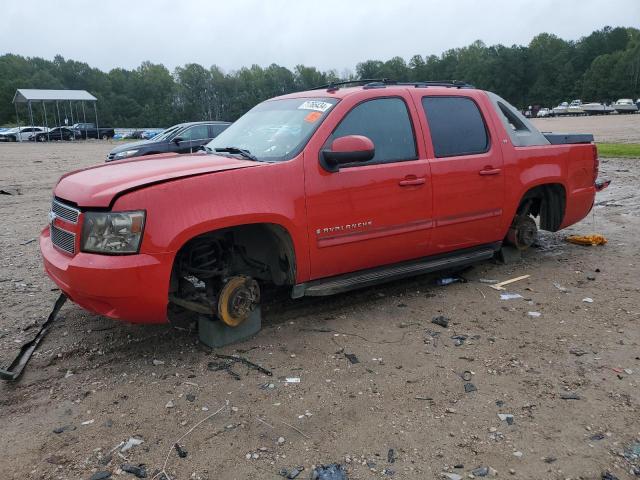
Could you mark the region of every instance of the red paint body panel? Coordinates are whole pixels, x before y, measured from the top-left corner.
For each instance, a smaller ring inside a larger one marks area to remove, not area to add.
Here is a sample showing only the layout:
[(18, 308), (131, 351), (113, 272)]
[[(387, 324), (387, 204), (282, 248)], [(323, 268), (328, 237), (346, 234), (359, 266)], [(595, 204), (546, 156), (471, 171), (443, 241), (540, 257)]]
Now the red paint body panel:
[[(186, 156), (165, 155), (115, 162), (65, 175), (55, 188), (54, 196), (83, 210), (108, 209), (113, 211), (144, 210), (147, 218), (139, 254), (118, 256), (78, 253), (72, 256), (53, 247), (47, 228), (39, 238), (46, 272), (73, 301), (92, 312), (132, 322), (165, 323), (170, 275), (176, 253), (192, 237), (222, 228), (255, 223), (277, 224), (288, 232), (294, 246), (297, 283), (503, 240), (522, 197), (532, 187), (549, 183), (561, 184), (566, 190), (566, 208), (562, 228), (583, 219), (593, 206), (595, 157), (592, 145), (548, 145), (532, 147), (514, 147), (485, 92), (471, 89), (389, 87), (381, 89), (347, 88), (329, 92), (322, 90), (292, 94), (281, 98), (333, 97), (340, 99), (298, 156), (285, 162), (267, 164), (206, 154)], [(330, 174), (319, 163), (319, 152), (343, 117), (360, 102), (377, 97), (399, 97), (406, 103), (416, 137), (417, 159), (396, 162), (352, 166)], [(475, 101), (482, 113), (490, 138), (490, 149), (483, 154), (435, 159), (428, 123), (421, 105), (422, 96), (463, 95)], [(82, 213), (76, 226), (56, 218), (56, 225), (80, 237)]]

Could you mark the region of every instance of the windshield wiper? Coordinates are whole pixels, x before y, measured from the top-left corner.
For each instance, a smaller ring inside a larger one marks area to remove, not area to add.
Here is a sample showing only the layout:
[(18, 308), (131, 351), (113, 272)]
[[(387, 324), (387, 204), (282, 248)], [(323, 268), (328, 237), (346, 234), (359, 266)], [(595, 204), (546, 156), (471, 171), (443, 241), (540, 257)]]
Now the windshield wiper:
[(261, 161), (248, 150), (236, 147), (225, 147), (223, 148), (215, 148), (215, 151), (218, 152), (225, 153), (223, 152), (234, 154), (238, 154), (244, 157), (253, 161)]

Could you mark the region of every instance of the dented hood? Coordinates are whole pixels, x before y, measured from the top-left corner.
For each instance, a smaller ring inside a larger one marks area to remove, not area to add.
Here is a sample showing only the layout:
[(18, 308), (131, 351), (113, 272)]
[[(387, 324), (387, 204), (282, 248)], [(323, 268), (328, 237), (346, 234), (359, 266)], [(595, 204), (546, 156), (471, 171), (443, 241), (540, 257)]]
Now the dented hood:
[(142, 157), (138, 159), (112, 162), (68, 173), (61, 177), (54, 191), (56, 197), (73, 202), (80, 207), (109, 207), (114, 198), (119, 194), (152, 184), (185, 177), (244, 168), (258, 167), (265, 164), (257, 162), (207, 154), (183, 155), (170, 154), (170, 155)]

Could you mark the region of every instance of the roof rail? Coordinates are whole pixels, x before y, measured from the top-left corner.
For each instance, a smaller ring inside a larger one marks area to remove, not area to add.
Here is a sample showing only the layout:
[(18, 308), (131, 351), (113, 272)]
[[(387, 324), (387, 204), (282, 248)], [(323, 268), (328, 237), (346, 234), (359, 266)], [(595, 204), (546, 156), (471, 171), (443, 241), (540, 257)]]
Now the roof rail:
[(409, 82), (400, 82), (385, 78), (380, 79), (367, 79), (349, 80), (332, 82), (312, 88), (312, 90), (325, 89), (329, 92), (338, 90), (340, 86), (354, 84), (363, 84), (363, 88), (367, 89), (378, 88), (384, 88), (391, 85), (406, 86), (412, 86), (416, 88), (435, 87), (460, 88), (475, 88), (474, 86), (464, 81), (452, 80), (421, 81)]
[(436, 81), (419, 81), (415, 82), (403, 83), (403, 85), (413, 85), (417, 88), (423, 87), (438, 86), (453, 88), (475, 88), (475, 86), (466, 82), (462, 81), (454, 80), (438, 80)]
[(329, 91), (336, 90), (341, 86), (351, 84), (364, 84), (376, 82), (388, 84), (386, 83), (392, 82), (388, 79), (382, 78), (384, 79), (361, 79), (330, 82), (329, 83), (311, 88), (311, 90), (326, 89)]

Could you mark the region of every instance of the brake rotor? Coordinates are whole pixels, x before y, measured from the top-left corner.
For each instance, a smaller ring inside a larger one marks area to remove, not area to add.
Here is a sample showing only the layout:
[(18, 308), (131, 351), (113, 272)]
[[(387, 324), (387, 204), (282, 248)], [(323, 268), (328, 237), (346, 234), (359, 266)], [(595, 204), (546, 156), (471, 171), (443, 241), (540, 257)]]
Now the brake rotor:
[(507, 235), (507, 240), (519, 250), (525, 250), (533, 244), (537, 238), (537, 226), (533, 218), (528, 215), (519, 215), (515, 217)]
[(220, 291), (218, 299), (217, 311), (219, 319), (227, 325), (231, 327), (237, 327), (249, 318), (251, 314), (258, 306), (260, 302), (260, 288), (256, 280), (250, 277), (244, 276), (235, 276), (230, 278)]

